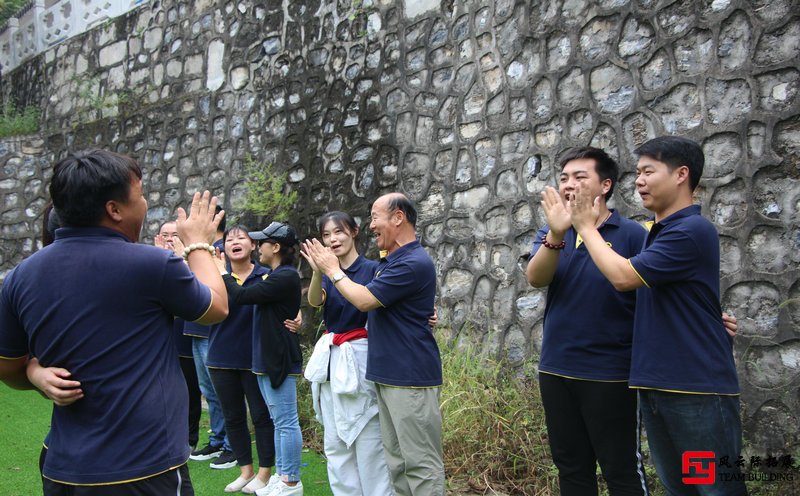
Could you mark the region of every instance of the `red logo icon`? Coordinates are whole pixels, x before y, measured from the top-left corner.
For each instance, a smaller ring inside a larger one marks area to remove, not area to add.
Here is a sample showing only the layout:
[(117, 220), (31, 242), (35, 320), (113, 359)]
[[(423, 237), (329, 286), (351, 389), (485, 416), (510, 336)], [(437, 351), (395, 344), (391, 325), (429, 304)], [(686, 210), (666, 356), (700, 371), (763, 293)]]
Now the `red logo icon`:
[(683, 453), (682, 458), (682, 474), (685, 474), (682, 478), (683, 483), (689, 485), (693, 485), (714, 484), (716, 473), (716, 461), (715, 453), (711, 451), (688, 451)]

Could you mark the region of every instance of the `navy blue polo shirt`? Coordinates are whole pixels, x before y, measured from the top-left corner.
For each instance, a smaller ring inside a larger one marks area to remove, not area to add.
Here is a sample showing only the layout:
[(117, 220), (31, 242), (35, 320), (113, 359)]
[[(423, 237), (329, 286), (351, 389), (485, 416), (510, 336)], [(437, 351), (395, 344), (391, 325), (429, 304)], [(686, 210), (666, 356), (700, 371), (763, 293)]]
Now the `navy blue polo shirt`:
[(43, 473), (49, 479), (71, 484), (105, 484), (149, 477), (183, 464), (188, 460), (188, 394), (178, 359), (172, 327), (175, 315), (193, 321), (203, 316), (211, 304), (211, 291), (197, 280), (181, 258), (161, 248), (134, 243), (113, 229), (99, 228), (58, 228), (55, 243), (30, 256), (6, 277), (0, 296), (0, 357), (36, 356), (43, 366), (65, 367), (80, 384), (86, 397), (66, 407), (54, 406)]
[[(250, 305), (241, 305), (234, 302), (229, 295), (229, 313), (227, 318), (220, 323), (211, 326), (209, 341), (207, 364), (208, 368), (239, 369), (251, 370), (252, 352), (254, 307)], [(268, 269), (256, 264), (247, 278), (243, 281), (235, 274), (231, 274), (240, 286), (250, 286), (263, 280), (263, 276), (270, 273)]]
[[(367, 313), (362, 312), (344, 298), (329, 278), (323, 274), (322, 287), (325, 292), (324, 321), (328, 331), (332, 333), (340, 333), (360, 328), (364, 328), (367, 322)], [(366, 285), (373, 280), (378, 265), (377, 261), (369, 260), (360, 255), (347, 269), (342, 269), (352, 281), (362, 285)]]
[(366, 378), (380, 384), (405, 387), (429, 387), (442, 385), (442, 372), (440, 354), (428, 320), (433, 313), (436, 288), (436, 276), (434, 263), (417, 240), (398, 248), (380, 261), (374, 278), (366, 287), (382, 306), (368, 313), (369, 348)]
[(718, 234), (712, 223), (700, 215), (700, 206), (692, 205), (677, 212), (652, 226), (642, 253), (628, 260), (645, 285), (637, 290), (637, 300), (630, 382), (631, 387), (646, 388), (688, 393), (739, 394), (739, 389), (732, 349), (732, 339), (725, 330), (721, 317), (719, 278), (720, 255)]
[(175, 341), (179, 357), (188, 358), (193, 358), (192, 345), (192, 341), (191, 337), (184, 335), (184, 331), (185, 323), (183, 319), (175, 318), (173, 324), (173, 329)]
[[(577, 232), (571, 227), (564, 236), (565, 248), (560, 251), (557, 267), (548, 290), (544, 319), (542, 347), (539, 371), (571, 378), (600, 381), (627, 381), (629, 376), (636, 295), (635, 291), (620, 292), (615, 289), (594, 263), (585, 245), (576, 246)], [(617, 253), (626, 258), (634, 256), (641, 250), (647, 231), (638, 223), (621, 217), (617, 211), (611, 209), (611, 217), (598, 229), (604, 240)], [(531, 253), (531, 257), (540, 249), (542, 239), (550, 229), (546, 225), (538, 231)]]
[(300, 374), (302, 366), (302, 355), (299, 344), (299, 336), (286, 328), (283, 321), (296, 318), (300, 307), (301, 292), (300, 275), (292, 265), (280, 265), (267, 276), (262, 276), (261, 280), (245, 287), (239, 285), (229, 273), (222, 277), (232, 301), (239, 305), (255, 305), (253, 321), (251, 370), (255, 373), (269, 375), (272, 388), (278, 388), (289, 374)]
[[(197, 338), (208, 339), (210, 334), (211, 326), (203, 325), (186, 321), (184, 328), (184, 334), (193, 338)], [(221, 239), (214, 242), (213, 246), (220, 249), (224, 254), (224, 241)]]

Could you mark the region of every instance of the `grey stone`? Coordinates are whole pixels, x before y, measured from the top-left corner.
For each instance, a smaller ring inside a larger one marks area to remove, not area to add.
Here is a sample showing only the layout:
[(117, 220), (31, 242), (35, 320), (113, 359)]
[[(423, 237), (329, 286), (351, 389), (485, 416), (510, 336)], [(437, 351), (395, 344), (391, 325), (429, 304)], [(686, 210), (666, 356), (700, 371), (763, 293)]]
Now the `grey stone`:
[(738, 273), (741, 267), (742, 252), (737, 239), (729, 236), (720, 235), (720, 271), (722, 275), (727, 276)]
[(407, 108), (410, 100), (408, 95), (401, 88), (396, 88), (389, 93), (386, 98), (386, 110), (391, 114), (395, 114)]
[(634, 93), (633, 81), (629, 72), (609, 62), (597, 68), (593, 69), (590, 75), (590, 85), (592, 96), (601, 112), (610, 113), (619, 113), (631, 106), (633, 101)]
[(608, 17), (600, 17), (592, 19), (580, 32), (579, 45), (582, 54), (585, 59), (589, 61), (595, 61), (607, 57), (612, 50), (617, 37), (617, 26), (619, 22), (618, 16), (610, 16)]
[(800, 116), (796, 116), (776, 123), (773, 130), (773, 137), (772, 148), (776, 154), (782, 158), (788, 167), (793, 167), (796, 172), (800, 167)]
[(710, 78), (706, 80), (706, 105), (708, 109), (709, 122), (713, 124), (727, 125), (744, 120), (752, 110), (751, 91), (747, 81), (740, 79), (727, 81)]
[(519, 187), (516, 172), (513, 170), (508, 170), (501, 172), (498, 176), (495, 191), (496, 196), (501, 199), (514, 199), (519, 197)]
[[(446, 202), (444, 194), (444, 189), (441, 183), (436, 183), (431, 186), (427, 195), (418, 201), (419, 209), (419, 222), (431, 223), (431, 221), (443, 219), (446, 212)], [(436, 237), (441, 237), (441, 231)], [(441, 229), (441, 223), (438, 228)]]
[(746, 220), (748, 207), (746, 199), (746, 194), (747, 190), (744, 181), (739, 179), (720, 187), (715, 190), (711, 200), (711, 217), (713, 222), (721, 227), (734, 227), (741, 224)]
[(510, 225), (508, 213), (505, 207), (496, 207), (488, 211), (485, 216), (484, 219), (486, 227), (486, 236), (490, 238), (503, 238), (509, 234), (510, 230)]
[(703, 73), (709, 69), (715, 59), (714, 45), (712, 33), (707, 30), (695, 29), (675, 43), (674, 50), (677, 71), (681, 72), (688, 75), (695, 75)]
[(590, 143), (590, 146), (596, 147), (602, 149), (617, 161), (619, 157), (618, 141), (616, 131), (610, 126), (604, 123), (599, 123)]
[(759, 388), (770, 389), (789, 385), (800, 373), (800, 341), (784, 343), (780, 346), (754, 346), (749, 349), (746, 357), (745, 366), (747, 373), (748, 382)]
[(736, 317), (738, 326), (738, 333), (744, 337), (776, 338), (778, 330), (778, 316), (781, 297), (775, 285), (755, 282), (743, 282), (731, 286), (725, 293), (723, 300), (723, 308), (730, 314)]
[(430, 117), (424, 116), (419, 116), (417, 120), (415, 139), (416, 144), (422, 146), (429, 146), (433, 141), (434, 120)]
[(757, 44), (753, 58), (756, 65), (762, 66), (766, 66), (795, 59), (800, 55), (800, 21), (795, 20), (772, 32), (762, 34)]
[(466, 296), (468, 292), (472, 289), (473, 280), (474, 280), (472, 273), (465, 270), (457, 269), (450, 269), (445, 276), (441, 291), (441, 298), (460, 298)]
[(558, 32), (548, 37), (547, 42), (547, 68), (551, 71), (555, 71), (561, 68), (565, 67), (569, 64), (572, 52), (572, 44), (569, 37), (566, 33)]
[(622, 128), (623, 138), (628, 156), (633, 156), (633, 150), (647, 141), (656, 137), (655, 126), (649, 117), (643, 113), (638, 112), (629, 115), (623, 121)]
[(454, 193), (451, 204), (453, 209), (473, 213), (485, 207), (490, 196), (490, 190), (485, 186), (477, 186), (477, 187), (464, 191)]
[(493, 171), (496, 163), (497, 156), (497, 152), (495, 144), (493, 140), (489, 138), (484, 138), (476, 142), (474, 148), (477, 165), (477, 169), (481, 177), (486, 177)]
[(703, 146), (703, 151), (705, 155), (705, 160), (704, 177), (718, 178), (726, 176), (735, 172), (741, 161), (743, 154), (742, 145), (738, 135), (734, 133), (721, 133), (712, 136), (704, 141)]
[(548, 79), (543, 78), (535, 85), (532, 91), (532, 103), (533, 115), (538, 119), (543, 119), (550, 115), (552, 111), (554, 98), (553, 97), (552, 84)]
[(739, 69), (749, 60), (752, 40), (751, 39), (752, 28), (750, 24), (749, 19), (745, 13), (741, 11), (736, 11), (727, 19), (723, 23), (720, 32), (717, 50), (717, 54), (721, 67), (726, 70), (731, 71)]
[(455, 176), (455, 184), (469, 184), (472, 180), (472, 173), (474, 166), (473, 160), (474, 160), (467, 150), (461, 150), (458, 155), (458, 158)]
[(647, 55), (655, 40), (655, 32), (651, 25), (645, 21), (641, 21), (630, 15), (626, 20), (623, 26), (617, 50), (619, 54), (622, 58), (634, 60), (639, 60)]
[(477, 84), (473, 84), (471, 90), (464, 96), (463, 112), (466, 117), (471, 118), (481, 113), (486, 102), (485, 94), (481, 85)]
[(123, 40), (111, 44), (100, 49), (98, 57), (100, 67), (109, 67), (121, 63), (127, 55), (127, 42)]
[(578, 107), (583, 101), (583, 96), (585, 92), (584, 73), (580, 68), (574, 68), (568, 73), (558, 82), (557, 89), (558, 100), (560, 104), (569, 109)]
[(765, 151), (766, 145), (766, 129), (765, 124), (753, 121), (748, 126), (747, 133), (748, 157), (751, 159), (761, 157)]
[(770, 111), (778, 111), (789, 110), (793, 103), (797, 101), (798, 89), (800, 86), (800, 73), (797, 69), (791, 68), (766, 73), (756, 76), (758, 91), (758, 107), (763, 110)]
[(695, 24), (694, 3), (692, 0), (680, 0), (667, 7), (658, 11), (656, 15), (656, 19), (658, 24), (668, 37), (678, 36), (686, 32)]
[(501, 87), (504, 82), (503, 77), (503, 72), (500, 68), (496, 68), (483, 72), (483, 83), (485, 87), (486, 87), (490, 94), (497, 92)]
[(787, 233), (781, 229), (773, 227), (763, 226), (757, 226), (751, 230), (747, 240), (746, 249), (746, 253), (753, 267), (757, 271), (772, 274), (778, 274), (783, 272), (788, 269), (790, 261), (787, 238)]
[(395, 133), (401, 143), (409, 143), (412, 141), (414, 126), (413, 117), (410, 112), (406, 112), (399, 115), (395, 127)]
[(792, 0), (754, 0), (751, 2), (753, 12), (759, 20), (764, 21), (767, 23), (780, 23), (786, 20), (788, 16), (792, 11)]
[[(516, 255), (509, 246), (502, 244), (497, 244), (492, 247), (490, 255), (490, 261), (491, 265), (490, 274), (493, 278), (504, 283), (511, 281), (516, 265)], [(513, 316), (510, 308), (506, 315), (509, 319)], [(507, 223), (507, 215), (505, 221)]]
[[(798, 427), (800, 420), (797, 415), (796, 403), (793, 408), (787, 407), (780, 399), (775, 398), (770, 400), (759, 406), (752, 416), (748, 426), (747, 434), (754, 444), (764, 450), (763, 453), (784, 453), (787, 446), (791, 445), (800, 434)], [(758, 367), (753, 367), (753, 372), (758, 373)]]
[(650, 108), (661, 115), (662, 122), (666, 131), (671, 134), (680, 134), (700, 126), (703, 121), (703, 116), (698, 93), (696, 86), (689, 84), (680, 84), (675, 86), (661, 98), (655, 99), (649, 103)]
[(567, 120), (567, 132), (568, 136), (572, 141), (579, 142), (586, 142), (590, 137), (594, 127), (594, 122), (592, 114), (587, 110), (578, 110), (569, 114)]
[(428, 155), (419, 153), (409, 153), (404, 156), (401, 172), (402, 183), (404, 190), (414, 198), (420, 198), (424, 197), (429, 185), (430, 177), (428, 173), (430, 169), (430, 158)]
[(517, 300), (516, 305), (517, 314), (522, 321), (531, 324), (540, 320), (543, 316), (545, 305), (545, 294), (541, 291), (537, 291), (520, 296)]

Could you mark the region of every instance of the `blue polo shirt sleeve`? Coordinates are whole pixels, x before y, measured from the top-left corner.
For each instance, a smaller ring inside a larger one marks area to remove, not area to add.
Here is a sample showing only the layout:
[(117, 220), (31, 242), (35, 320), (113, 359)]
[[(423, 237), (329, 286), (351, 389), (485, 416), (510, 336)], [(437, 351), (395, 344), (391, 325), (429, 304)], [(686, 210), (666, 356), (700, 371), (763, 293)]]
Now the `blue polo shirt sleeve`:
[(171, 255), (167, 260), (162, 281), (160, 298), (167, 311), (171, 314), (184, 319), (189, 322), (197, 320), (204, 316), (210, 307), (212, 302), (211, 290), (197, 279), (181, 258)]
[(380, 276), (372, 280), (366, 287), (383, 307), (388, 307), (399, 301), (407, 298), (416, 293), (418, 285), (415, 270), (408, 264), (403, 262), (389, 263), (381, 272)]
[(691, 279), (695, 274), (697, 267), (697, 260), (701, 258), (700, 249), (696, 241), (683, 229), (672, 229), (659, 234), (653, 243), (637, 255), (629, 259), (629, 263), (642, 281), (648, 287), (653, 287)]
[(9, 293), (13, 284), (13, 272), (7, 276), (0, 295), (0, 358), (11, 359), (19, 358), (28, 354), (28, 341), (27, 336), (9, 300)]
[(537, 252), (542, 245), (542, 239), (546, 236), (549, 231), (549, 226), (545, 224), (543, 227), (538, 230), (535, 236), (530, 254), (531, 259)]

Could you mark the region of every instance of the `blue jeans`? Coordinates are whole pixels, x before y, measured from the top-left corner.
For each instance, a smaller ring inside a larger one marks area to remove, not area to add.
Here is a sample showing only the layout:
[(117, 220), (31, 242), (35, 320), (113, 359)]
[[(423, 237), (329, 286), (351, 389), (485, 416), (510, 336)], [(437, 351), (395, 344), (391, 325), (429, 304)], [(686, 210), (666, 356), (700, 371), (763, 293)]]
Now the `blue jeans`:
[(224, 416), (211, 380), (207, 367), (208, 345), (208, 339), (192, 337), (192, 349), (199, 387), (208, 404), (211, 432), (209, 436), (209, 444), (216, 447), (222, 445), (225, 450), (232, 451), (225, 430)]
[(267, 405), (274, 424), (274, 436), (277, 473), (290, 482), (300, 481), (301, 452), (302, 448), (302, 437), (297, 409), (296, 377), (291, 375), (275, 390), (272, 386), (268, 375), (257, 375), (259, 388)]
[[(730, 480), (740, 475), (740, 471), (736, 463), (741, 451), (741, 426), (738, 396), (674, 393), (652, 390), (639, 390), (641, 411), (646, 429), (651, 455), (660, 480), (670, 496), (702, 495), (707, 496), (738, 496), (747, 494), (744, 482)], [(682, 477), (704, 478), (707, 474), (702, 471), (710, 470), (712, 462), (716, 467), (713, 484), (685, 484)], [(687, 470), (683, 470), (683, 454), (690, 451), (713, 452), (708, 457), (693, 455), (688, 458)], [(700, 470), (689, 470), (693, 466)]]

